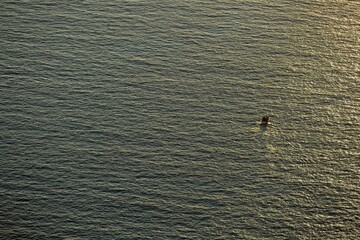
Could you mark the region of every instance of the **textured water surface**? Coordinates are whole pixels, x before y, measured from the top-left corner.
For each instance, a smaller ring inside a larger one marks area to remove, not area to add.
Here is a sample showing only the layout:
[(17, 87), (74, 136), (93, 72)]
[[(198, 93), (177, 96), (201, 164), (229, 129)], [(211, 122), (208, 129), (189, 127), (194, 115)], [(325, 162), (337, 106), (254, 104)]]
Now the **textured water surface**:
[[(360, 65), (360, 2), (347, 0), (291, 0), (267, 1), (263, 0), (173, 1), (119, 1), (16, 1), (2, 0), (0, 7), (0, 239), (360, 239), (360, 233), (360, 109), (359, 87)], [(270, 114), (272, 126), (262, 127), (256, 124), (264, 114)]]

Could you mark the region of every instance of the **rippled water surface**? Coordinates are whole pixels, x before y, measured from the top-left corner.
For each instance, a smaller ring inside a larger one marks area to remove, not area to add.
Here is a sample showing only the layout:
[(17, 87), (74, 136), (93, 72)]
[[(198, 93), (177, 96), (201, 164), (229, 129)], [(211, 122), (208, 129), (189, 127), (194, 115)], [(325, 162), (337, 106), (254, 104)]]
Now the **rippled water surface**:
[[(136, 0), (82, 1), (2, 0), (0, 7), (0, 239), (360, 239), (360, 89), (360, 2), (347, 0), (262, 0), (142, 1)], [(257, 123), (265, 113), (271, 116), (272, 125), (261, 128)]]

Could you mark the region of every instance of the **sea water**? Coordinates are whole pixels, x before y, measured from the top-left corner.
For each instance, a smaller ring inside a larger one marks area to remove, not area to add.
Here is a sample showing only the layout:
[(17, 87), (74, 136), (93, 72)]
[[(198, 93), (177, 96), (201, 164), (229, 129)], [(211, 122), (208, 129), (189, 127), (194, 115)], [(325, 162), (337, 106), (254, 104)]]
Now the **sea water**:
[[(136, 0), (83, 1), (1, 0), (0, 8), (0, 239), (360, 239), (360, 89), (360, 2), (348, 0), (219, 0), (215, 1), (161, 0), (146, 1)], [(270, 116), (271, 126), (264, 127), (257, 124), (265, 114)]]

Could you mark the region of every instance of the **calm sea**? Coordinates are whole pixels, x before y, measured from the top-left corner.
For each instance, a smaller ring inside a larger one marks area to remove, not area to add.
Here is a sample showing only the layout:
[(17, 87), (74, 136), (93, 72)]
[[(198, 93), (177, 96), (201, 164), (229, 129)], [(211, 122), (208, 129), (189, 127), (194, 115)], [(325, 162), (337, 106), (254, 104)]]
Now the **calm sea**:
[[(360, 239), (360, 2), (348, 0), (201, 0), (197, 1), (183, 0), (113, 0), (103, 1), (85, 0), (63, 1), (25, 0), (2, 0), (0, 4), (0, 239), (302, 239)], [(264, 114), (270, 115), (272, 125), (262, 128), (258, 123)]]

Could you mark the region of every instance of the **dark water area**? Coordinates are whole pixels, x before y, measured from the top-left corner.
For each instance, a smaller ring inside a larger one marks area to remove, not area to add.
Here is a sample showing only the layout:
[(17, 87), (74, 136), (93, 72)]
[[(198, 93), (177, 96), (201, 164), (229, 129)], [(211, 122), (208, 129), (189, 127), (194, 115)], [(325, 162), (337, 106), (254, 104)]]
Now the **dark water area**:
[[(360, 53), (360, 5), (357, 1), (323, 0), (267, 1), (263, 0), (235, 1), (109, 1), (101, 3), (94, 1), (75, 1), (67, 3), (38, 1), (4, 1), (0, 5), (0, 239), (360, 239), (360, 138), (359, 99)], [(269, 115), (272, 124), (265, 127), (258, 124), (264, 114)]]

